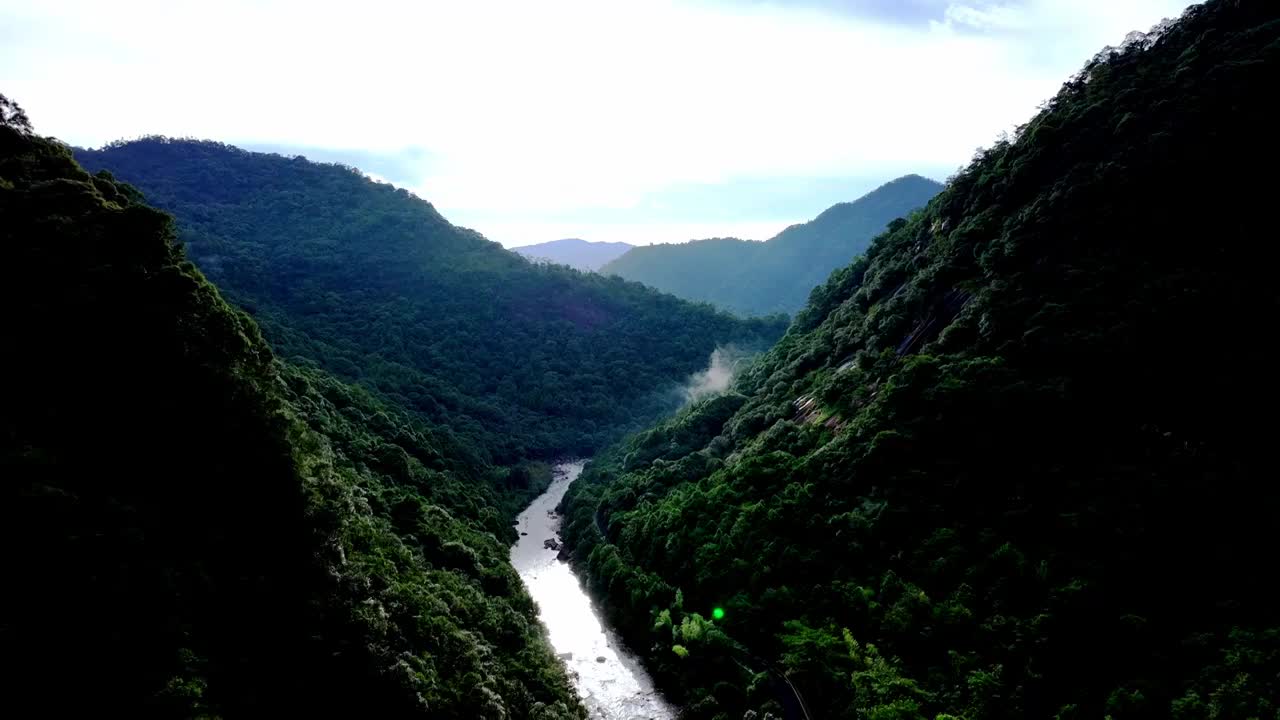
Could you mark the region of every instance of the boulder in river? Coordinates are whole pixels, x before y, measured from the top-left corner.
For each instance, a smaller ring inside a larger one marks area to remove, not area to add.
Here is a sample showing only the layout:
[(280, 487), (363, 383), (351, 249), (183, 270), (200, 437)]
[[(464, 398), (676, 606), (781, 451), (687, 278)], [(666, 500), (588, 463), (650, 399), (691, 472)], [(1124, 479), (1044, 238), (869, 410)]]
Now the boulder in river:
[(604, 656), (597, 656), (596, 661), (596, 662), (601, 663), (602, 663), (606, 662), (606, 657)]
[(554, 538), (549, 538), (544, 541), (544, 548), (559, 551), (561, 548), (560, 543)]
[(520, 532), (520, 535), (522, 536), (526, 536), (529, 534), (526, 532)]

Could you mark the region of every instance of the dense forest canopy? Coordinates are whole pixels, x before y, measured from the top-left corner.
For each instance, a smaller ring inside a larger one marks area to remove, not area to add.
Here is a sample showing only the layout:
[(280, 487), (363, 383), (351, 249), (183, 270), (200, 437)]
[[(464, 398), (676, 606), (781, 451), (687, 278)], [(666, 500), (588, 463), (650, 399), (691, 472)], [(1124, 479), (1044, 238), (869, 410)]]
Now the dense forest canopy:
[(692, 718), (800, 716), (800, 697), (814, 718), (1263, 718), (1280, 710), (1280, 610), (1269, 587), (1277, 544), (1271, 525), (1280, 510), (1272, 439), (1280, 393), (1266, 335), (1278, 306), (1273, 182), (1259, 175), (1280, 163), (1280, 119), (1271, 90), (1280, 86), (1280, 5), (1262, 0), (1220, 0), (1191, 8), (1180, 21), (1099, 54), (1014, 136), (981, 153), (923, 212), (893, 223), (860, 258), (817, 289), (784, 338), (728, 392), (631, 438), (593, 461), (566, 499), (568, 543), (616, 622)]
[(636, 281), (690, 300), (708, 302), (742, 315), (759, 316), (775, 313), (793, 314), (803, 307), (812, 289), (825, 281), (832, 271), (844, 266), (866, 250), (872, 238), (884, 230), (888, 223), (921, 207), (943, 188), (938, 182), (910, 174), (886, 184), (855, 201), (837, 204), (808, 222), (791, 226), (764, 243), (723, 237), (678, 244), (660, 244), (637, 247), (601, 268), (601, 272)]
[(4, 666), (4, 706), (11, 716), (310, 717), (581, 718), (585, 715), (537, 620), (535, 608), (507, 559), (511, 515), (548, 480), (545, 468), (496, 469), (478, 461), (448, 433), (314, 367), (279, 363), (249, 316), (231, 307), (174, 244), (172, 218), (145, 205), (138, 191), (102, 172), (92, 176), (77, 165), (67, 147), (35, 135), (20, 108), (0, 95), (0, 302), (11, 382), (0, 410), (0, 542), (13, 551), (0, 610), (0, 666)]
[(447, 428), (482, 461), (506, 462), (588, 452), (673, 410), (680, 403), (679, 384), (705, 365), (719, 344), (762, 350), (784, 332), (785, 320), (779, 317), (746, 321), (618, 279), (528, 261), (477, 234), (451, 225), (426, 201), (341, 166), (245, 151), (219, 143), (148, 138), (76, 153), (87, 168), (107, 170), (142, 190), (150, 202), (176, 216), (179, 236), (194, 262), (232, 299), (250, 311), (281, 356), (307, 358), (345, 380), (359, 382), (431, 424)]

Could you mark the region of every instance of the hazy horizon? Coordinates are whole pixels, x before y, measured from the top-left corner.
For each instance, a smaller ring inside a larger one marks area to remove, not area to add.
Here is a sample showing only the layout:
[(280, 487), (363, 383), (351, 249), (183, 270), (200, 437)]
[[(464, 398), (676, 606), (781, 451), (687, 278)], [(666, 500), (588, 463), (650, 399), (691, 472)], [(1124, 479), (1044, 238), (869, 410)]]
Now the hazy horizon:
[(104, 5), (84, 0), (44, 3), (0, 1), (0, 88), (25, 108), (40, 132), (83, 147), (150, 134), (206, 138), (244, 147), (348, 164), (424, 197), (449, 219), (510, 247), (571, 238), (638, 245), (727, 236), (761, 240), (910, 172), (943, 181), (984, 147), (1025, 120), (1095, 53), (1184, 10), (1185, 0), (1054, 2), (1050, 0), (803, 0), (796, 2), (705, 0), (637, 4), (579, 1), (538, 4), (491, 2), (424, 6), (376, 1), (360, 4), (237, 1), (219, 5), (151, 0)]

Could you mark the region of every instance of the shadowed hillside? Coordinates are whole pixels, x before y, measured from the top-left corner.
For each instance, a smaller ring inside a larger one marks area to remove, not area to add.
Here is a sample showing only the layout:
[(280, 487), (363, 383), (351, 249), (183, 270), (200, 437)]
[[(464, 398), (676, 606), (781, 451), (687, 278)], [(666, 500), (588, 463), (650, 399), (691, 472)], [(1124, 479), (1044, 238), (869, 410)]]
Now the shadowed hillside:
[(19, 110), (0, 95), (0, 306), (10, 349), (11, 385), (0, 408), (0, 543), (15, 551), (6, 568), (9, 589), (0, 600), (0, 662), (5, 668), (3, 707), (14, 717), (267, 717), (308, 716), (581, 718), (584, 714), (536, 619), (536, 610), (507, 560), (513, 510), (539, 489), (535, 466), (506, 472), (478, 463), (441, 428), (434, 428), (317, 369), (278, 362), (250, 318), (230, 306), (175, 245), (171, 218), (144, 204), (137, 190), (103, 172), (92, 176), (77, 165), (67, 147), (35, 135)]
[(740, 717), (749, 709), (800, 718), (797, 690), (815, 718), (1249, 718), (1274, 716), (1280, 696), (1280, 614), (1268, 586), (1277, 544), (1272, 527), (1280, 505), (1271, 440), (1280, 389), (1264, 337), (1280, 301), (1275, 281), (1274, 185), (1255, 174), (1280, 162), (1279, 117), (1269, 90), (1280, 85), (1280, 7), (1271, 2), (1222, 0), (1191, 8), (1181, 21), (1101, 53), (1011, 139), (986, 150), (920, 213), (891, 225), (860, 258), (817, 289), (786, 336), (729, 392), (635, 436), (593, 461), (567, 498), (568, 543), (615, 620), (693, 718)]

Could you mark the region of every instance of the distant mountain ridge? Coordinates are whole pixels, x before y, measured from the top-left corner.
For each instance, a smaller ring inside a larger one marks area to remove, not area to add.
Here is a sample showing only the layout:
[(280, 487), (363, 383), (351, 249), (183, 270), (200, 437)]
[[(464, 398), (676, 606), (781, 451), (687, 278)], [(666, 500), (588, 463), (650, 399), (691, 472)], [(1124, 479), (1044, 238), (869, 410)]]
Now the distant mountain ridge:
[(575, 238), (570, 238), (524, 246), (509, 248), (514, 252), (535, 261), (547, 261), (586, 271), (594, 271), (636, 247), (626, 242), (596, 242)]
[(791, 226), (765, 242), (723, 238), (636, 247), (601, 268), (601, 272), (636, 281), (690, 300), (705, 301), (742, 315), (792, 314), (802, 308), (813, 288), (824, 282), (833, 270), (842, 267), (866, 250), (870, 240), (896, 218), (903, 217), (924, 205), (944, 187), (936, 181), (914, 174), (891, 181), (855, 201), (836, 204), (808, 222)]

